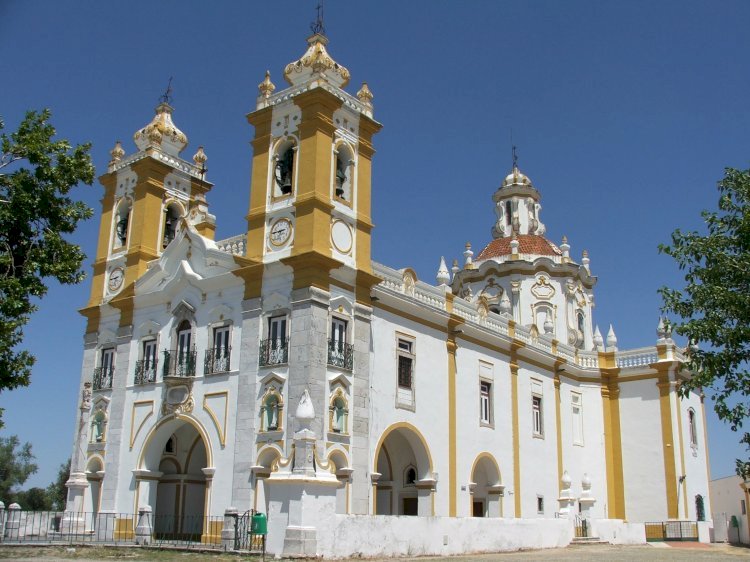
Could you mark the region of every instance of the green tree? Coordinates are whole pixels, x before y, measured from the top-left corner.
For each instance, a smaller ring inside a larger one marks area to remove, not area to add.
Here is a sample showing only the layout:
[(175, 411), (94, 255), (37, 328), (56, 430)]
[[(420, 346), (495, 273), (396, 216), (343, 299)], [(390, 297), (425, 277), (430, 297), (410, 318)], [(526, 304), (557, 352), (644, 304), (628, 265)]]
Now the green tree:
[[(718, 184), (719, 195), (718, 210), (701, 212), (708, 233), (673, 231), (671, 245), (659, 245), (659, 251), (675, 258), (680, 270), (685, 272), (685, 287), (680, 290), (664, 287), (660, 289), (664, 304), (663, 311), (676, 316), (675, 331), (686, 338), (690, 344), (686, 367), (695, 374), (680, 387), (684, 396), (691, 390), (705, 390), (714, 402), (714, 408), (719, 418), (741, 433), (740, 442), (750, 448), (750, 433), (741, 429), (750, 412), (748, 397), (750, 393), (750, 303), (750, 171), (726, 168), (724, 177)], [(737, 472), (742, 476), (750, 476), (750, 461), (737, 458)]]
[(29, 489), (17, 492), (14, 494), (12, 500), (20, 505), (23, 510), (38, 511), (47, 511), (51, 510), (51, 502), (46, 490), (45, 488), (33, 487)]
[[(35, 358), (27, 351), (16, 349), (23, 339), (23, 328), (37, 307), (34, 301), (46, 295), (45, 279), (52, 278), (64, 284), (78, 283), (85, 277), (80, 265), (85, 257), (79, 246), (66, 241), (65, 235), (74, 232), (79, 222), (91, 216), (92, 210), (82, 202), (75, 201), (67, 195), (78, 183), (92, 184), (94, 176), (94, 169), (88, 152), (90, 144), (72, 146), (65, 140), (52, 140), (57, 132), (49, 122), (50, 111), (28, 112), (16, 132), (0, 134), (0, 391), (28, 385)], [(0, 120), (0, 132), (5, 127)]]
[(50, 502), (51, 509), (58, 510), (64, 510), (66, 505), (67, 493), (67, 488), (65, 484), (69, 478), (71, 462), (70, 458), (67, 462), (60, 465), (56, 479), (47, 487), (46, 492), (48, 498)]
[(38, 466), (33, 462), (35, 458), (31, 450), (31, 444), (28, 442), (19, 447), (20, 442), (17, 436), (13, 435), (6, 438), (0, 436), (0, 499), (5, 501), (12, 500), (12, 496), (15, 487), (19, 486), (26, 482), (29, 476), (37, 472)]

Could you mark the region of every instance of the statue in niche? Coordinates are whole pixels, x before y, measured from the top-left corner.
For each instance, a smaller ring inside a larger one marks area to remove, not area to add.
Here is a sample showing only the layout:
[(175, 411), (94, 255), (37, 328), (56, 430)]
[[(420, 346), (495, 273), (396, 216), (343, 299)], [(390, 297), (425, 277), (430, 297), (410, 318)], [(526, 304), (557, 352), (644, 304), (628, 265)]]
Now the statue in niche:
[(289, 147), (276, 162), (275, 171), (275, 180), (283, 195), (289, 194), (292, 190), (292, 178), (294, 162), (294, 152), (292, 147)]

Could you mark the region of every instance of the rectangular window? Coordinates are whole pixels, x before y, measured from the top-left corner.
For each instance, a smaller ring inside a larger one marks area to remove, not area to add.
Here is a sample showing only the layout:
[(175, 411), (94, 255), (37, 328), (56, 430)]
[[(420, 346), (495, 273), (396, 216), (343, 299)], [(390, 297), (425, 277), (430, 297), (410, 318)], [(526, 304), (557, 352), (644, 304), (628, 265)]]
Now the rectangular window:
[(331, 338), (332, 344), (337, 345), (346, 344), (347, 321), (337, 318), (332, 318), (331, 331)]
[(217, 355), (222, 356), (227, 356), (230, 347), (229, 338), (230, 331), (229, 326), (223, 326), (221, 327), (214, 328), (214, 338), (213, 347)]
[(413, 363), (414, 359), (413, 352), (413, 342), (399, 338), (398, 341), (398, 386), (402, 388), (411, 389), (413, 388)]
[(274, 347), (284, 346), (283, 345), (286, 339), (286, 316), (278, 316), (269, 318), (269, 322), (268, 339), (272, 342)]
[(114, 361), (114, 348), (108, 348), (102, 349), (101, 356), (101, 367), (103, 372), (108, 374), (113, 371)]
[(480, 422), (483, 424), (488, 425), (492, 423), (492, 410), (491, 387), (491, 383), (483, 380), (480, 383)]
[(572, 425), (572, 429), (573, 443), (579, 445), (583, 445), (583, 431), (582, 408), (582, 395), (579, 393), (571, 392), (571, 403)]
[(544, 500), (543, 496), (538, 495), (537, 498), (537, 513), (540, 514), (544, 514)]
[(143, 353), (142, 357), (143, 361), (143, 367), (145, 371), (152, 371), (156, 367), (157, 347), (156, 340), (152, 339), (153, 340), (145, 340), (143, 343)]
[(533, 432), (534, 436), (543, 436), (543, 425), (542, 396), (533, 395), (532, 398), (532, 414)]
[(741, 513), (742, 515), (746, 515), (746, 504), (744, 499), (742, 499), (741, 502)]

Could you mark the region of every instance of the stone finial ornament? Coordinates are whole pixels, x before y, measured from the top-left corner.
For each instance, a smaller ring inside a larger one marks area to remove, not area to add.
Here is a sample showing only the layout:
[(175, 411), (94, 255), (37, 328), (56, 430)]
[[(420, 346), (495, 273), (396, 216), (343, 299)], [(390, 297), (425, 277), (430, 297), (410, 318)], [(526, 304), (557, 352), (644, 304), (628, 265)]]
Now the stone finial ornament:
[(475, 267), (473, 263), (473, 252), (471, 249), (471, 243), (467, 241), (465, 248), (466, 248), (463, 254), (465, 258), (464, 269), (474, 269)]
[(607, 346), (607, 351), (617, 351), (617, 338), (613, 329), (612, 323), (610, 325), (608, 333), (606, 340)]
[(270, 71), (266, 70), (265, 76), (263, 81), (258, 85), (258, 89), (261, 97), (265, 99), (269, 98), (272, 95), (276, 88), (272, 82), (270, 78)]
[(582, 253), (582, 264), (585, 269), (590, 272), (590, 260), (588, 252), (585, 248)]
[(501, 313), (505, 315), (510, 316), (512, 311), (511, 303), (509, 298), (506, 292), (504, 292), (500, 300), (499, 308)]
[(599, 329), (598, 324), (595, 329), (593, 340), (594, 346), (597, 351), (604, 351), (604, 341), (601, 333)]
[(460, 270), (459, 264), (458, 263), (458, 259), (454, 259), (453, 262), (453, 264), (451, 270), (454, 277)]
[(372, 108), (372, 101), (374, 97), (366, 82), (363, 82), (361, 88), (356, 94), (358, 99), (365, 105)]
[(514, 231), (510, 242), (510, 244), (511, 254), (515, 256), (519, 255), (519, 248), (520, 244), (516, 235), (515, 229)]
[(446, 265), (445, 258), (441, 256), (439, 268), (436, 276), (436, 280), (438, 285), (446, 285), (450, 283), (450, 274), (448, 270)]
[(204, 146), (199, 146), (197, 151), (193, 157), (193, 160), (197, 167), (201, 167), (207, 162), (208, 158), (204, 151)]
[(560, 250), (562, 251), (562, 257), (564, 262), (570, 261), (570, 246), (568, 243), (567, 235), (562, 237), (562, 242), (560, 246)]
[(660, 316), (656, 331), (657, 335), (657, 344), (661, 344), (665, 343), (665, 337), (666, 331), (663, 317)]
[(108, 163), (108, 167), (112, 168), (114, 166), (119, 162), (120, 162), (125, 153), (120, 140), (117, 140), (113, 148), (110, 152), (111, 158), (110, 162)]

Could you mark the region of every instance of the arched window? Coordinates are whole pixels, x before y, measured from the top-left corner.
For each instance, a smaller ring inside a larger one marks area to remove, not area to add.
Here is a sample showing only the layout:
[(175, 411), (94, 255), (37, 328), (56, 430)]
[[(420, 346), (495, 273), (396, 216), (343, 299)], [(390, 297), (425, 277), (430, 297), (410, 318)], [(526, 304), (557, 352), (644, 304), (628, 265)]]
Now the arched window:
[(406, 468), (404, 475), (404, 486), (414, 486), (416, 482), (417, 476), (416, 470), (412, 465)]
[(175, 238), (180, 217), (182, 216), (181, 210), (179, 205), (175, 203), (171, 203), (165, 210), (165, 216), (162, 243), (162, 248), (166, 248)]
[(296, 145), (292, 139), (280, 143), (274, 158), (275, 163), (273, 172), (274, 176), (273, 181), (273, 197), (283, 197), (292, 193), (294, 184), (295, 172), (295, 157)]
[(699, 494), (695, 496), (696, 513), (696, 517), (697, 521), (705, 521), (705, 512), (704, 501), (703, 496)]
[(688, 420), (689, 436), (691, 447), (697, 447), (698, 443), (697, 438), (697, 432), (696, 423), (695, 412), (691, 407), (688, 411)]
[(103, 410), (99, 409), (92, 415), (91, 428), (91, 437), (90, 441), (93, 443), (98, 443), (105, 442), (106, 438), (106, 426), (107, 422), (106, 415)]
[(506, 224), (511, 226), (512, 216), (512, 205), (511, 200), (506, 200), (505, 205)]
[(582, 335), (584, 331), (584, 326), (585, 318), (584, 313), (580, 310), (578, 311), (577, 312), (577, 328), (581, 334)]

